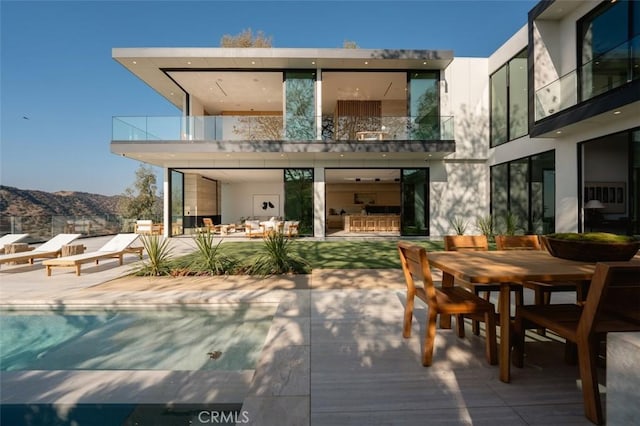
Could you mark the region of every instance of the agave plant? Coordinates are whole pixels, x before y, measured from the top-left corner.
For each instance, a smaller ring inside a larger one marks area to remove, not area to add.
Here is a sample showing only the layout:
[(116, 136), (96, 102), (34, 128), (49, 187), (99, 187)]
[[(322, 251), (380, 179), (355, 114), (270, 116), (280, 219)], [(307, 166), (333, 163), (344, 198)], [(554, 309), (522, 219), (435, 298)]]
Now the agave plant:
[(504, 230), (505, 235), (515, 235), (520, 228), (518, 216), (509, 210), (504, 217), (504, 225), (505, 229)]
[(449, 219), (449, 222), (453, 229), (457, 236), (458, 235), (463, 235), (466, 231), (468, 223), (467, 221), (457, 216), (454, 217)]
[(170, 258), (172, 250), (169, 244), (169, 240), (163, 237), (156, 235), (146, 235), (141, 237), (142, 244), (147, 253), (148, 257), (147, 261), (142, 263), (143, 265), (138, 272), (138, 274), (146, 276), (156, 276), (169, 275), (171, 268), (171, 262)]
[(200, 271), (210, 275), (221, 275), (233, 272), (237, 265), (235, 260), (219, 252), (219, 247), (222, 241), (215, 243), (213, 234), (209, 232), (203, 232), (196, 235), (195, 242), (198, 249), (196, 256), (191, 266), (192, 270)]
[(246, 267), (247, 274), (264, 276), (277, 274), (294, 273), (304, 273), (308, 272), (309, 264), (303, 259), (291, 253), (291, 246), (294, 242), (287, 238), (283, 233), (277, 232), (273, 232), (265, 236), (263, 249), (258, 255), (251, 259), (251, 264)]
[(494, 237), (494, 224), (493, 219), (491, 215), (486, 216), (477, 218), (476, 222), (476, 226), (481, 233), (486, 236), (488, 240), (492, 240)]

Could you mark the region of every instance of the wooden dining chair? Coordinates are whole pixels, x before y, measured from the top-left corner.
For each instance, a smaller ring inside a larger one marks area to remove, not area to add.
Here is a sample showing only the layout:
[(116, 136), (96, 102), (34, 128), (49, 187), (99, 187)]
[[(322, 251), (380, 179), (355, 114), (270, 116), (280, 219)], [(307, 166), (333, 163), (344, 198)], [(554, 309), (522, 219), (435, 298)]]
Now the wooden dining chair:
[[(489, 247), (488, 240), (485, 235), (449, 235), (444, 237), (444, 246), (446, 251), (488, 251)], [(485, 300), (490, 300), (490, 294), (493, 290), (499, 292), (500, 288), (500, 284), (478, 284), (470, 283), (465, 281), (457, 280), (465, 287), (472, 291), (475, 295), (480, 295), (480, 292), (484, 292), (484, 296)], [(522, 304), (523, 296), (522, 286), (518, 284), (513, 284), (510, 288), (515, 294), (516, 305)], [(472, 331), (475, 335), (479, 335), (479, 325), (477, 321), (472, 320)]]
[(581, 379), (585, 414), (588, 419), (597, 424), (602, 424), (603, 416), (598, 387), (596, 369), (599, 342), (605, 337), (607, 332), (630, 331), (640, 331), (640, 264), (631, 262), (611, 262), (597, 264), (584, 304), (523, 305), (517, 307), (514, 336), (513, 364), (518, 367), (523, 366), (526, 329), (541, 326), (577, 345), (579, 369)]
[(485, 352), (487, 361), (493, 365), (497, 364), (496, 318), (493, 304), (460, 287), (435, 287), (433, 281), (425, 248), (417, 245), (400, 241), (397, 245), (407, 288), (403, 327), (403, 337), (407, 338), (411, 337), (411, 327), (415, 297), (419, 298), (427, 304), (428, 312), (422, 359), (423, 366), (430, 366), (432, 362), (437, 318), (438, 314), (456, 315), (456, 329), (459, 337), (464, 337), (464, 324), (463, 315), (485, 322), (486, 345)]
[[(583, 295), (583, 287), (582, 283), (572, 281), (568, 281), (560, 283), (556, 282), (552, 284), (538, 281), (526, 281), (522, 283), (523, 287), (527, 288), (534, 291), (534, 301), (536, 305), (549, 304), (552, 292), (576, 292), (576, 299), (578, 302), (584, 300)], [(542, 250), (538, 235), (495, 235), (496, 250)], [(539, 328), (537, 334), (544, 335), (545, 333), (544, 328)]]

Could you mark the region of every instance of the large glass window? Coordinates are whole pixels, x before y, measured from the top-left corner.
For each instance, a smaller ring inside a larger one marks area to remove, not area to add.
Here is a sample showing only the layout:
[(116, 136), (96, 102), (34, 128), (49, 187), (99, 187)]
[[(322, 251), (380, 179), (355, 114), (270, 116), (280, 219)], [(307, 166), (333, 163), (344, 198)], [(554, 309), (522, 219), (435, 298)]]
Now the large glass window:
[(429, 212), (429, 168), (425, 169), (402, 169), (402, 214), (401, 223), (402, 235), (429, 235), (429, 228), (428, 224)]
[(630, 151), (632, 156), (631, 165), (632, 163), (631, 178), (632, 186), (630, 191), (631, 197), (630, 203), (631, 215), (631, 230), (632, 234), (636, 235), (640, 234), (640, 130), (632, 131), (631, 142), (632, 146)]
[(495, 146), (528, 134), (528, 95), (527, 72), (527, 53), (526, 48), (513, 58), (490, 77), (491, 93), (491, 147)]
[(316, 140), (315, 109), (315, 72), (285, 72), (285, 101), (286, 120), (285, 127), (287, 140)]
[(300, 221), (299, 229), (299, 233), (308, 235), (313, 233), (312, 225), (313, 223), (313, 169), (284, 169), (285, 201), (284, 208), (285, 220), (295, 220)]
[(183, 233), (184, 198), (184, 177), (183, 173), (173, 170), (172, 170), (170, 175), (171, 185), (171, 193), (170, 210), (172, 228), (171, 226), (171, 235), (178, 235)]
[(435, 71), (429, 71), (425, 72), (414, 72), (409, 74), (409, 79), (408, 83), (409, 89), (409, 111), (411, 123), (411, 139), (416, 140), (440, 140), (439, 91), (439, 72)]
[(633, 64), (638, 62), (638, 34), (640, 30), (640, 15), (638, 2), (617, 1), (603, 3), (601, 7), (596, 9), (579, 22), (580, 38), (580, 80), (582, 100), (587, 100), (595, 96), (620, 86), (638, 77), (640, 72), (633, 68)]
[(491, 168), (491, 196), (492, 216), (497, 233), (531, 233), (540, 234), (554, 232), (555, 226), (555, 154), (552, 150), (541, 154), (497, 165)]

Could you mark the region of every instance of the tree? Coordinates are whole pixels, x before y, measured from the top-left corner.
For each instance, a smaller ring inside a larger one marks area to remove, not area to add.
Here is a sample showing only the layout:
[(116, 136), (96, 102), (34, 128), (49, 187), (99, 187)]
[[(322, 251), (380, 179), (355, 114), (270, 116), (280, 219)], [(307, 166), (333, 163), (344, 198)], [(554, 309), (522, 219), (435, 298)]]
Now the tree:
[(345, 49), (357, 49), (359, 48), (358, 44), (354, 41), (348, 40), (345, 39), (343, 42), (343, 46), (341, 46)]
[(263, 31), (258, 31), (254, 36), (250, 27), (244, 30), (235, 36), (227, 34), (223, 35), (220, 41), (220, 47), (234, 47), (247, 48), (251, 47), (260, 48), (268, 48), (272, 47), (272, 36), (267, 37)]
[(126, 218), (147, 219), (154, 219), (160, 216), (160, 207), (158, 201), (156, 180), (156, 176), (152, 168), (141, 164), (136, 171), (136, 179), (132, 186), (127, 188), (119, 205), (119, 210), (121, 215)]

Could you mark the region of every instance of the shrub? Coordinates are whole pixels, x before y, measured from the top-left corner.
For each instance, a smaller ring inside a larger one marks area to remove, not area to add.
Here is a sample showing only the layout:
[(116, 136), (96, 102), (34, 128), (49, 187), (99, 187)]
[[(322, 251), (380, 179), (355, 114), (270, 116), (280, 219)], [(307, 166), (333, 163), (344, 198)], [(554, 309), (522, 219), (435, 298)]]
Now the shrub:
[(453, 229), (457, 236), (458, 235), (462, 235), (466, 232), (467, 226), (468, 225), (467, 221), (457, 216), (454, 217), (448, 220)]
[(147, 261), (143, 261), (143, 266), (137, 271), (136, 275), (151, 276), (156, 276), (169, 275), (171, 271), (171, 262), (170, 258), (172, 250), (169, 244), (169, 240), (157, 235), (151, 235), (147, 236), (142, 236), (141, 239), (143, 245), (148, 255)]
[(208, 232), (197, 233), (195, 240), (197, 251), (194, 259), (189, 268), (193, 273), (204, 273), (210, 275), (221, 275), (233, 273), (237, 267), (237, 261), (232, 258), (221, 253), (219, 249), (221, 241), (214, 245), (214, 238), (212, 234)]
[(245, 266), (244, 270), (247, 274), (264, 276), (277, 274), (296, 273), (308, 273), (310, 268), (309, 264), (302, 258), (291, 253), (291, 246), (294, 242), (288, 239), (283, 233), (273, 232), (267, 235), (264, 239), (264, 244), (261, 252), (257, 255), (250, 259), (251, 263)]
[(494, 226), (492, 216), (488, 215), (489, 216), (479, 217), (476, 222), (476, 226), (481, 233), (481, 234), (486, 236), (489, 241), (493, 240), (494, 236)]

